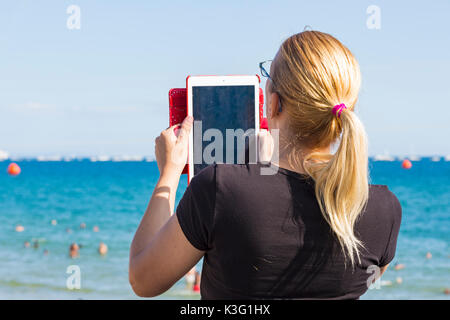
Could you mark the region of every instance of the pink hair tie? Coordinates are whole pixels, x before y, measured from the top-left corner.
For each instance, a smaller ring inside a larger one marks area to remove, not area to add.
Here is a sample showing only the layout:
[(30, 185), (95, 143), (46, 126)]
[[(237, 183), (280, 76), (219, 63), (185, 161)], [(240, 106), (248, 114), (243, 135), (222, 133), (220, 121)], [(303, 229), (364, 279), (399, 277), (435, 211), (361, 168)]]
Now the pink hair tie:
[(338, 111), (338, 113), (337, 117), (340, 118), (340, 116), (343, 110), (347, 108), (343, 102), (342, 104), (336, 105), (333, 107), (332, 111), (335, 116)]

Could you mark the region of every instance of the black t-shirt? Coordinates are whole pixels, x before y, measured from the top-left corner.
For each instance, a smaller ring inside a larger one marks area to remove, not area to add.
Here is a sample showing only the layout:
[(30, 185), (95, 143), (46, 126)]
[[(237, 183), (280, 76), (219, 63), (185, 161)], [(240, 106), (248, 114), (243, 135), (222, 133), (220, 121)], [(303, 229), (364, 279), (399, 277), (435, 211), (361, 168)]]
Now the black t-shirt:
[(368, 267), (372, 265), (381, 267), (387, 265), (394, 257), (401, 219), (401, 206), (395, 195), (385, 185), (370, 185), (368, 204), (355, 225), (355, 233), (365, 246), (361, 251), (361, 262), (352, 267), (350, 263), (345, 263), (342, 250), (331, 229), (322, 216), (314, 191), (314, 181), (308, 176), (281, 168), (273, 175), (261, 175), (262, 164), (231, 165), (227, 164), (216, 164), (207, 167), (193, 178), (178, 206), (176, 212), (181, 227), (187, 238), (194, 247), (205, 252), (202, 271), (201, 286), (201, 299), (357, 299), (367, 290), (369, 277), (374, 275), (374, 270)]

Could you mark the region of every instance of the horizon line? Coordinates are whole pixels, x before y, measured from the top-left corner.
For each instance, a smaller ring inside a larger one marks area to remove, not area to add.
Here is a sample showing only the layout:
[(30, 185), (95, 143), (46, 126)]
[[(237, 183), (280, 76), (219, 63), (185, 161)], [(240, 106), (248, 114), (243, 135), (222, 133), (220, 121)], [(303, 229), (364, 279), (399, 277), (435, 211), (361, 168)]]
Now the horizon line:
[[(144, 156), (138, 155), (118, 155), (110, 156), (106, 155), (94, 156), (89, 156), (87, 155), (81, 156), (12, 156), (2, 157), (0, 153), (0, 162), (15, 161), (27, 161), (50, 162), (72, 162), (79, 161), (102, 162), (152, 162), (156, 161), (155, 156), (151, 155)], [(450, 154), (446, 155), (390, 155), (381, 154), (377, 155), (368, 155), (369, 160), (378, 161), (399, 161), (407, 159), (411, 161), (419, 161), (423, 159), (429, 159), (432, 161), (450, 161)]]

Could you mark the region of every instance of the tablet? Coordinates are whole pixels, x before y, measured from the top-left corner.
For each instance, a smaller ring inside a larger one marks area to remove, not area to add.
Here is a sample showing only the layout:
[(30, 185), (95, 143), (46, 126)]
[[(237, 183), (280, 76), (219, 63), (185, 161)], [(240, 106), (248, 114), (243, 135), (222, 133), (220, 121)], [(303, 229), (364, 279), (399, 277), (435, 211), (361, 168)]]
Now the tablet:
[(256, 161), (256, 155), (257, 149), (255, 136), (260, 128), (259, 119), (259, 79), (257, 75), (251, 76), (241, 75), (243, 76), (188, 76), (187, 81), (187, 114), (194, 117), (194, 125), (189, 138), (188, 175), (188, 182), (205, 167), (214, 163), (244, 163)]

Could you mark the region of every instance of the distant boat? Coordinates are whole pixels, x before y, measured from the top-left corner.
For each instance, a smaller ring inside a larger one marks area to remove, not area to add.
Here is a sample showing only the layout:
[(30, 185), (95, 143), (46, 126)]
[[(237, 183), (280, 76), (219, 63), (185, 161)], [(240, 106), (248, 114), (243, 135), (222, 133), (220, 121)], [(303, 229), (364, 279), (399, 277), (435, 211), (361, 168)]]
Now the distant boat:
[(437, 162), (441, 161), (441, 157), (439, 156), (434, 156), (430, 159), (432, 160), (430, 161)]
[(30, 159), (22, 157), (16, 156), (10, 156), (8, 160), (15, 162), (24, 161), (29, 161)]
[(93, 162), (103, 162), (110, 161), (111, 159), (111, 157), (104, 155), (100, 155), (102, 156), (94, 156), (89, 158), (90, 161)]
[(8, 152), (1, 150), (0, 151), (0, 161), (3, 161), (9, 159), (9, 155)]
[(411, 161), (419, 161), (422, 159), (418, 156), (410, 156), (408, 159)]
[(113, 162), (118, 162), (127, 161), (128, 157), (129, 156), (113, 156), (112, 159)]
[(445, 161), (450, 161), (450, 155), (446, 155), (448, 156), (445, 156), (445, 159), (444, 157)]
[(61, 161), (63, 157), (55, 155), (57, 156), (39, 156), (37, 157), (37, 161), (51, 162), (52, 161)]
[(112, 157), (112, 161), (114, 162), (118, 162), (131, 161), (136, 162), (143, 161), (144, 157), (135, 155), (136, 156), (123, 155), (121, 156), (116, 156)]
[(97, 160), (103, 162), (112, 160), (111, 159), (111, 157), (104, 155), (100, 155), (102, 156), (98, 156)]
[(374, 161), (395, 161), (395, 157), (389, 155), (383, 154), (385, 155), (376, 155), (373, 157)]

